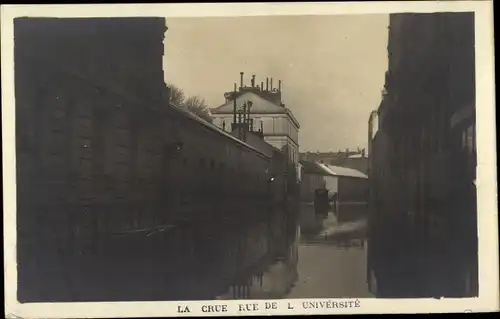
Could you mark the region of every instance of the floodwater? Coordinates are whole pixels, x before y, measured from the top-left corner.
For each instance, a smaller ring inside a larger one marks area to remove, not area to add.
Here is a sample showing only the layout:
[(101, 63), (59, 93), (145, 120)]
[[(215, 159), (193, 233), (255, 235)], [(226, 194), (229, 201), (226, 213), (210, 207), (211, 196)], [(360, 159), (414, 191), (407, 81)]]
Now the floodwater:
[[(369, 291), (366, 277), (367, 255), (366, 230), (366, 206), (340, 206), (338, 215), (330, 211), (327, 216), (316, 216), (312, 205), (302, 204), (299, 214), (296, 239), (290, 247), (290, 251), (295, 251), (298, 257), (287, 262), (280, 260), (269, 266), (259, 279), (252, 282), (246, 293), (246, 298), (258, 299), (273, 298), (369, 298), (374, 297)], [(219, 299), (231, 299), (234, 295), (234, 290), (230, 290)]]
[[(298, 254), (299, 260), (297, 268), (298, 278), (293, 288), (286, 297), (291, 298), (366, 298), (375, 297), (369, 292), (366, 277), (367, 255), (366, 230), (366, 219), (359, 217), (358, 210), (353, 214), (356, 218), (346, 221), (339, 221), (333, 212), (329, 212), (328, 216), (321, 220), (321, 229), (316, 232), (304, 234), (301, 238)], [(343, 213), (348, 213), (348, 209), (344, 208)]]
[[(164, 231), (145, 234), (138, 232), (106, 242), (90, 243), (80, 240), (80, 249), (62, 251), (57, 242), (49, 242), (47, 238), (31, 242), (31, 246), (20, 251), (24, 263), (19, 264), (20, 282), (20, 300), (35, 302), (64, 301), (118, 301), (235, 299), (369, 297), (365, 283), (366, 261), (366, 248), (364, 238), (365, 223), (362, 218), (348, 221), (341, 221), (331, 212), (325, 217), (314, 216), (313, 210), (303, 206), (289, 207), (274, 208), (267, 211), (254, 211), (249, 208), (239, 213), (240, 218), (215, 222), (187, 222), (170, 227)], [(316, 227), (310, 227), (307, 220), (311, 221)], [(88, 246), (95, 249), (81, 249)]]

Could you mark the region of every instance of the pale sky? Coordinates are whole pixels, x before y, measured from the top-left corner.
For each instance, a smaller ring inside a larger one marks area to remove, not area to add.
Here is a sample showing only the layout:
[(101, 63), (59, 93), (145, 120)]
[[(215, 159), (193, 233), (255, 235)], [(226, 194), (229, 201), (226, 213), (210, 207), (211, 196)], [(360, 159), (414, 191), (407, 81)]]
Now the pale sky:
[(224, 102), (223, 92), (231, 91), (235, 82), (239, 84), (241, 71), (245, 72), (245, 83), (250, 86), (250, 75), (256, 74), (256, 84), (260, 84), (267, 77), (274, 77), (274, 88), (282, 80), (282, 96), (287, 108), (291, 109), (301, 126), (299, 133), (300, 151), (326, 151), (367, 146), (368, 114), (380, 104), (387, 62), (388, 15), (338, 15), (334, 16), (287, 16), (196, 18), (167, 18), (168, 31), (166, 32), (164, 61), (165, 81), (183, 89), (187, 95), (198, 95), (204, 98), (212, 109)]

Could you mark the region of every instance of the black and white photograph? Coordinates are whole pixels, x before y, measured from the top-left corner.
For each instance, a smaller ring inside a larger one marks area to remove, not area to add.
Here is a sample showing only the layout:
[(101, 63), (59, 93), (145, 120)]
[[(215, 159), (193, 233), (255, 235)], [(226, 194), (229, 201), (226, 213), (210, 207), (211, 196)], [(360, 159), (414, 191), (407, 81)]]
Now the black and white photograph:
[[(92, 317), (86, 305), (99, 317), (318, 314), (395, 312), (387, 306), (407, 301), (454, 302), (456, 312), (498, 311), (498, 251), (492, 1), (445, 1), (435, 7), (436, 1), (417, 1), (410, 11), (394, 3), (309, 4), (305, 3), (280, 3), (243, 4), (239, 9), (230, 9), (230, 4), (196, 4), (106, 5), (2, 6), (2, 64), (2, 90), (5, 277), (9, 294), (6, 317)], [(418, 307), (407, 302), (408, 312), (434, 312), (423, 303)], [(75, 305), (79, 307), (52, 315), (40, 310)], [(145, 301), (144, 312), (123, 310)], [(151, 315), (145, 309), (166, 305)]]

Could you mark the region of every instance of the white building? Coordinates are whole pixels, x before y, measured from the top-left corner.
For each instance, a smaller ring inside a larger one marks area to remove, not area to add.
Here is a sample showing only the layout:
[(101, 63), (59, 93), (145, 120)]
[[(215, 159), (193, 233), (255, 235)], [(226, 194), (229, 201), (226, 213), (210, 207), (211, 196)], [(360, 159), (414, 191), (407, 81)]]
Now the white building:
[[(252, 85), (251, 87), (245, 87), (241, 86), (238, 92), (236, 92), (236, 103), (237, 111), (242, 109), (243, 104), (251, 102), (250, 118), (253, 119), (253, 123), (255, 130), (262, 129), (265, 141), (275, 147), (281, 150), (288, 148), (290, 160), (294, 162), (299, 175), (299, 140), (298, 138), (300, 125), (291, 110), (287, 109), (281, 101), (281, 91), (278, 89), (264, 90), (263, 85), (261, 87)], [(210, 111), (214, 119), (213, 123), (219, 127), (229, 131), (234, 118), (234, 100), (226, 94), (226, 102), (218, 107), (211, 109)]]

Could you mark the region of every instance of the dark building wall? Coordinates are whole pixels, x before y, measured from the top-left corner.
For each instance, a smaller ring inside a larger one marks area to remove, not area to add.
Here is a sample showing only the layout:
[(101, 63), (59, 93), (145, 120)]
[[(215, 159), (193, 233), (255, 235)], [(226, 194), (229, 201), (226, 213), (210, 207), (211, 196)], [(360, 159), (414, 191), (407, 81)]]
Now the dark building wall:
[(338, 178), (338, 199), (340, 203), (345, 202), (368, 202), (368, 190), (369, 188), (368, 179), (345, 177), (342, 176)]
[[(407, 14), (392, 14), (390, 19), (388, 51), (389, 55), (389, 67), (386, 78), (384, 98), (379, 108), (379, 133), (383, 132), (384, 141), (377, 139), (374, 143), (374, 155), (375, 181), (374, 189), (377, 193), (378, 212), (386, 216), (377, 220), (381, 238), (388, 232), (383, 230), (398, 228), (404, 241), (382, 248), (387, 252), (399, 249), (406, 252), (407, 259), (416, 258), (419, 269), (429, 269), (423, 272), (416, 271), (413, 277), (418, 279), (412, 285), (413, 293), (427, 294), (465, 294), (465, 277), (456, 274), (469, 271), (477, 256), (473, 257), (475, 248), (459, 257), (457, 242), (466, 243), (455, 235), (475, 233), (476, 207), (469, 209), (475, 192), (469, 188), (475, 173), (475, 161), (466, 161), (457, 141), (464, 133), (456, 127), (452, 127), (451, 120), (454, 114), (468, 109), (472, 111), (466, 126), (472, 125), (475, 100), (474, 13), (455, 13)], [(446, 274), (436, 269), (445, 264), (455, 267)], [(457, 213), (458, 202), (463, 207), (469, 207), (467, 212)], [(472, 247), (474, 240), (468, 240), (467, 247)], [(464, 226), (463, 220), (470, 220), (469, 226)], [(460, 186), (465, 192), (457, 196)], [(394, 241), (394, 235), (385, 242)], [(467, 262), (463, 257), (469, 255)], [(467, 235), (469, 239), (475, 235)]]
[[(247, 133), (245, 137), (245, 143), (246, 143), (251, 146), (260, 151), (264, 154), (269, 157), (272, 157), (274, 152), (277, 150), (275, 147), (265, 141), (262, 137), (257, 134), (259, 133), (247, 131)], [(236, 130), (232, 132), (231, 131), (231, 135), (238, 137), (238, 130)]]
[[(20, 150), (28, 152), (35, 165), (39, 165), (39, 182), (55, 184), (51, 194), (55, 196), (57, 187), (67, 188), (61, 184), (69, 174), (81, 181), (82, 190), (77, 192), (82, 196), (90, 191), (90, 179), (92, 175), (126, 176), (131, 174), (131, 168), (126, 159), (136, 154), (139, 159), (145, 157), (139, 152), (131, 153), (130, 140), (133, 128), (142, 127), (150, 109), (162, 107), (155, 98), (162, 90), (163, 82), (162, 73), (163, 37), (165, 30), (165, 19), (69, 19), (21, 18), (15, 20), (15, 53), (17, 132)], [(147, 135), (148, 145), (154, 144), (149, 157), (158, 172), (161, 133), (142, 129), (140, 134)], [(105, 187), (106, 181), (101, 178), (99, 182), (94, 182), (98, 194), (101, 187)], [(134, 47), (134, 41), (140, 38), (144, 46)], [(148, 165), (138, 165), (137, 169), (140, 175)], [(142, 102), (147, 105), (144, 112), (137, 109)], [(150, 117), (152, 128), (159, 120)], [(144, 84), (147, 89), (136, 89)], [(40, 199), (49, 197), (40, 194)], [(125, 35), (130, 32), (130, 39)]]
[(155, 100), (160, 99), (159, 93), (163, 91), (164, 84), (163, 75), (163, 53), (164, 49), (163, 40), (166, 29), (165, 19), (161, 18), (16, 18), (15, 22), (15, 49), (18, 56), (28, 56), (40, 62), (56, 66), (81, 77), (89, 79), (96, 83), (101, 83), (107, 87), (117, 90), (120, 94), (144, 100)]
[(301, 193), (300, 194), (301, 201), (306, 202), (313, 202), (314, 198), (314, 193), (316, 189), (320, 189), (325, 187), (325, 178), (334, 178), (332, 177), (327, 177), (323, 175), (308, 173), (303, 173), (300, 188)]
[(176, 133), (176, 140), (183, 142), (183, 147), (177, 158), (173, 159), (169, 165), (172, 176), (171, 184), (173, 188), (171, 193), (179, 193), (180, 196), (185, 196), (184, 201), (193, 202), (203, 199), (221, 200), (230, 196), (237, 200), (266, 194), (268, 173), (265, 171), (271, 166), (271, 158), (216, 130), (207, 123), (203, 123), (177, 115), (179, 122), (169, 129)]
[(387, 159), (402, 178), (400, 192), (404, 192), (417, 196), (415, 191), (410, 191), (407, 187), (417, 179), (424, 183), (418, 171), (425, 170), (434, 154), (449, 152), (453, 149), (453, 135), (450, 129), (450, 121), (453, 114), (463, 108), (474, 108), (475, 93), (474, 52), (474, 17), (472, 13), (441, 13), (437, 14), (391, 14), (389, 41), (389, 67), (386, 86), (387, 92), (379, 110), (380, 118), (380, 129), (386, 134), (392, 145), (392, 156)]
[[(244, 201), (268, 196), (268, 169), (279, 171), (285, 166), (278, 160), (272, 167), (270, 158), (183, 111), (166, 105), (161, 99), (164, 88), (162, 67), (164, 19), (20, 19), (15, 21), (15, 62), (17, 197), (19, 300), (66, 300), (74, 298), (57, 269), (59, 257), (75, 260), (80, 252), (102, 259), (99, 268), (124, 257), (129, 268), (141, 268), (135, 262), (161, 255), (149, 251), (165, 247), (162, 241), (147, 244), (148, 249), (141, 248), (140, 242), (129, 238), (114, 242), (108, 235), (114, 232), (123, 232), (175, 223), (181, 219), (215, 219), (223, 198), (234, 198), (235, 202), (230, 212), (239, 213)], [(117, 65), (113, 72), (105, 70), (108, 62)], [(175, 243), (186, 243), (187, 239)]]
[(429, 121), (433, 117), (428, 115), (427, 110), (432, 109), (437, 121), (450, 117), (452, 113), (464, 105), (474, 103), (475, 78), (474, 71), (474, 13), (440, 13), (438, 14), (392, 14), (390, 19), (388, 53), (389, 51), (389, 66), (386, 87), (388, 94), (379, 111), (381, 118), (381, 128), (388, 130), (392, 125), (383, 121), (389, 109), (394, 109), (390, 113), (405, 122), (392, 121), (402, 127), (406, 125), (417, 128)]
[[(154, 19), (116, 19), (115, 24), (105, 19), (88, 20), (56, 19), (23, 19), (16, 22), (16, 80), (18, 149), (32, 162), (26, 168), (40, 184), (35, 187), (47, 190), (47, 194), (37, 194), (40, 201), (51, 202), (51, 196), (87, 198), (97, 201), (107, 201), (119, 198), (130, 200), (156, 196), (156, 200), (178, 193), (175, 188), (184, 189), (187, 197), (203, 189), (202, 194), (215, 193), (221, 188), (237, 193), (254, 192), (262, 187), (255, 187), (256, 183), (265, 183), (270, 158), (234, 140), (210, 126), (174, 108), (170, 108), (155, 97), (162, 91), (163, 77), (150, 76), (162, 70), (163, 45), (160, 37), (165, 31), (164, 22)], [(93, 77), (87, 77), (91, 72), (83, 67), (95, 63), (100, 66), (116, 59), (127, 75), (104, 73), (93, 75), (110, 82), (103, 82)], [(148, 91), (117, 90), (138, 84), (138, 76), (144, 76)], [(95, 55), (80, 55), (70, 50), (73, 42), (89, 51), (99, 52), (99, 58)], [(116, 46), (124, 46), (127, 42), (124, 34), (131, 33), (131, 43), (122, 50), (116, 51)], [(47, 43), (57, 48), (64, 48), (51, 55), (47, 54)], [(68, 176), (78, 184), (72, 192), (67, 188)], [(173, 145), (178, 142), (183, 144), (181, 153), (174, 152)], [(93, 49), (95, 37), (101, 44), (101, 49)], [(166, 179), (174, 188), (166, 192)], [(55, 188), (40, 187), (52, 183)], [(138, 47), (134, 40), (145, 44)], [(89, 29), (83, 28), (88, 23)], [(48, 37), (48, 42), (41, 41)]]
[[(104, 231), (108, 232), (138, 227), (137, 222), (160, 220), (166, 215), (154, 213), (151, 208), (157, 206), (162, 194), (158, 185), (162, 185), (161, 140), (163, 136), (158, 116), (151, 116), (150, 110), (157, 106), (153, 91), (162, 92), (163, 78), (152, 76), (150, 81), (136, 78), (136, 69), (142, 69), (143, 74), (153, 74), (162, 68), (162, 40), (165, 29), (164, 19), (132, 19), (123, 25), (124, 20), (116, 19), (121, 28), (137, 27), (136, 37), (142, 37), (147, 44), (142, 47), (133, 47), (123, 36), (118, 39), (112, 31), (114, 24), (90, 19), (41, 19), (21, 18), (15, 20), (15, 61), (17, 197), (19, 300), (54, 299), (67, 295), (64, 279), (57, 277), (57, 259), (79, 254), (84, 246), (96, 253), (104, 247), (96, 241)], [(141, 80), (148, 86), (148, 90), (132, 90)], [(114, 73), (105, 68), (112, 62), (118, 63)], [(134, 52), (145, 59), (135, 61)], [(138, 147), (140, 138), (148, 142)], [(38, 269), (30, 272), (30, 265), (36, 265)], [(138, 100), (145, 101), (146, 107), (139, 105)], [(137, 202), (141, 202), (141, 209), (137, 210)]]
[[(417, 171), (426, 170), (427, 165), (436, 154), (452, 152), (454, 148), (453, 135), (450, 121), (454, 113), (463, 108), (474, 108), (475, 93), (474, 54), (474, 17), (472, 13), (442, 13), (438, 14), (424, 14), (396, 15), (391, 16), (391, 32), (389, 45), (390, 61), (387, 103), (384, 103), (381, 112), (388, 116), (388, 121), (382, 123), (381, 128), (393, 142), (394, 151), (392, 161), (396, 168), (406, 172), (401, 174), (408, 184), (414, 179), (424, 181)], [(401, 192), (405, 192), (405, 187), (400, 187)], [(407, 191), (413, 194), (418, 193)]]

